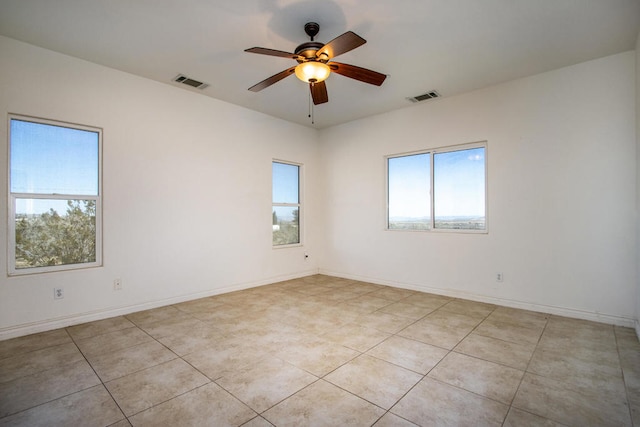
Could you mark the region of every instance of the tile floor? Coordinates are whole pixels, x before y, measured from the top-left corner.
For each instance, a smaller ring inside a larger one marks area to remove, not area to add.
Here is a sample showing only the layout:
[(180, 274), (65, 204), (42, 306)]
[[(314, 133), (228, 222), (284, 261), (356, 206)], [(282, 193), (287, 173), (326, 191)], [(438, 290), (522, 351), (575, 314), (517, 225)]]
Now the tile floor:
[(0, 426), (51, 426), (272, 426), (490, 426), (640, 426), (640, 343), (631, 329), (531, 312), (319, 275), (179, 304), (0, 342)]

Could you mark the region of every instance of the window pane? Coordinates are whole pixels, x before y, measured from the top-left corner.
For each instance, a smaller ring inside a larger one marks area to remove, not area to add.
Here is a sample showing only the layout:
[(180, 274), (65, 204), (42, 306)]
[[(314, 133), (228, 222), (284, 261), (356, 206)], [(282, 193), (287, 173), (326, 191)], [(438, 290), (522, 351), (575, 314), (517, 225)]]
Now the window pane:
[(16, 199), (15, 228), (16, 245), (15, 250), (15, 269), (96, 262), (96, 200), (64, 200), (42, 199)]
[(441, 153), (435, 153), (434, 158), (434, 196), (435, 228), (444, 229), (485, 229), (485, 149), (481, 147), (472, 149)]
[(273, 221), (273, 245), (279, 245), (296, 244), (300, 242), (299, 221), (299, 207), (290, 207), (274, 206), (272, 214)]
[(388, 158), (388, 229), (430, 229), (430, 218), (431, 214), (430, 203), (430, 155), (426, 153), (392, 158)]
[(273, 203), (299, 203), (299, 166), (288, 164), (273, 162), (272, 176), (273, 180)]
[(10, 191), (16, 193), (64, 194), (83, 195), (98, 195), (99, 171), (98, 173), (99, 134), (96, 132), (11, 119), (11, 187)]

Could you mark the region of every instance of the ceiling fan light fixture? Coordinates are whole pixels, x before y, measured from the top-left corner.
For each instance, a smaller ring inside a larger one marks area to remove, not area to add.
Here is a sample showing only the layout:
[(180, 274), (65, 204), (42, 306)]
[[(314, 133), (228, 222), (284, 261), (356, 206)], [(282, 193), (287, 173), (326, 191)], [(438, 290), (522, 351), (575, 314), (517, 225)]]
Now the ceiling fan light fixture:
[(326, 64), (321, 62), (313, 61), (308, 61), (300, 64), (295, 67), (295, 73), (298, 78), (302, 81), (306, 83), (318, 83), (323, 81), (327, 79), (331, 71), (330, 67)]

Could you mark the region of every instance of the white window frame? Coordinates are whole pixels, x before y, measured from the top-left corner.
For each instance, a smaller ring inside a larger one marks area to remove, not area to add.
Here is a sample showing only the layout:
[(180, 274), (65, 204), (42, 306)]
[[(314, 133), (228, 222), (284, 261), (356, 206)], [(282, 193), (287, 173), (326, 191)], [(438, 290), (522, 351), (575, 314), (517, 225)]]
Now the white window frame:
[[(8, 211), (7, 270), (9, 276), (17, 276), (100, 267), (103, 265), (102, 234), (102, 160), (103, 132), (101, 128), (54, 120), (16, 114), (8, 114), (8, 135), (7, 179), (8, 187)], [(15, 120), (93, 132), (98, 133), (98, 195), (43, 193), (11, 193), (11, 120)], [(77, 200), (95, 200), (96, 218), (96, 240), (95, 244), (96, 258), (94, 262), (37, 267), (21, 269), (16, 269), (15, 263), (16, 251), (15, 242), (16, 238), (15, 221), (16, 199)]]
[(271, 164), (273, 171), (273, 163), (279, 163), (298, 167), (298, 203), (282, 203), (273, 201), (273, 178), (271, 181), (271, 188), (272, 192), (271, 203), (271, 211), (273, 214), (273, 207), (298, 207), (298, 224), (299, 242), (295, 243), (279, 245), (274, 245), (272, 240), (272, 249), (279, 249), (297, 247), (303, 246), (304, 238), (304, 226), (305, 222), (303, 216), (304, 211), (303, 208), (303, 198), (304, 190), (303, 186), (304, 168), (303, 164), (295, 162), (273, 158)]
[[(385, 210), (384, 227), (385, 231), (398, 232), (416, 232), (457, 233), (484, 234), (488, 234), (489, 230), (488, 197), (488, 141), (480, 141), (478, 142), (461, 144), (416, 151), (392, 154), (384, 156), (385, 169)], [(485, 218), (485, 229), (451, 229), (435, 228), (435, 213), (434, 172), (434, 157), (436, 154), (467, 150), (476, 148), (484, 148), (484, 166), (485, 180), (484, 184), (485, 188), (484, 194)], [(429, 189), (430, 201), (430, 229), (395, 229), (389, 227), (389, 159), (422, 154), (429, 154), (430, 170), (429, 169), (430, 177)]]

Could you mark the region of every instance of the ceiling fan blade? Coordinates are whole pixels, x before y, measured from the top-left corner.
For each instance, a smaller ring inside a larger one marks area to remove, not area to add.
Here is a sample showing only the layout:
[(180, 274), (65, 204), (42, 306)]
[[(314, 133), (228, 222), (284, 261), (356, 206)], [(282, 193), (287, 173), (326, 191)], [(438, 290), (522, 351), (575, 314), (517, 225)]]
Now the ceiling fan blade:
[(274, 75), (260, 82), (253, 86), (248, 89), (250, 91), (257, 92), (268, 87), (289, 76), (295, 73), (295, 66)]
[(379, 86), (383, 83), (387, 76), (383, 74), (364, 68), (342, 63), (332, 62), (327, 64), (330, 67), (331, 71), (344, 76), (367, 83)]
[(252, 53), (267, 55), (272, 56), (288, 58), (297, 60), (300, 56), (293, 53), (277, 50), (266, 48), (258, 47), (254, 47), (245, 50), (245, 52)]
[(328, 95), (326, 85), (324, 81), (316, 83), (310, 83), (310, 89), (313, 100), (314, 105), (316, 105), (328, 102)]
[(366, 43), (366, 40), (351, 31), (348, 31), (329, 42), (316, 52), (316, 58), (321, 59), (330, 59), (337, 56), (352, 50)]

